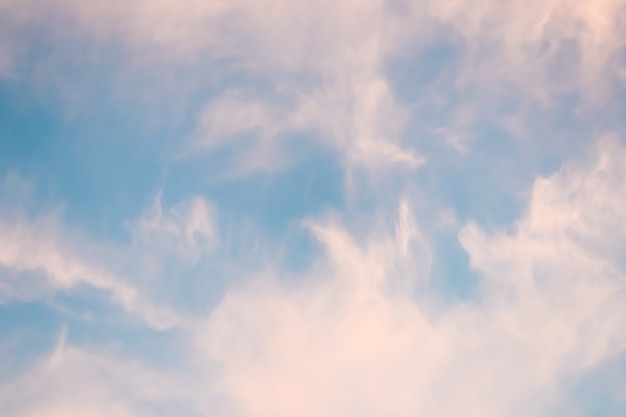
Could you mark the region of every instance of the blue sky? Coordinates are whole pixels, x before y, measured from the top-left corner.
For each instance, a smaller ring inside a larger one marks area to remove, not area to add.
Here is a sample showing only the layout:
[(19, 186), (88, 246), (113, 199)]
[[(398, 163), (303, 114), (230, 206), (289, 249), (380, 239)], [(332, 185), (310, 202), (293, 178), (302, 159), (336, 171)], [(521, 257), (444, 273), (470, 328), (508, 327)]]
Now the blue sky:
[(626, 241), (625, 42), (623, 0), (491, 1), (363, 0), (229, 0), (140, 1), (6, 0), (0, 3), (0, 417), (184, 416), (265, 417), (361, 416), (622, 416), (626, 410)]

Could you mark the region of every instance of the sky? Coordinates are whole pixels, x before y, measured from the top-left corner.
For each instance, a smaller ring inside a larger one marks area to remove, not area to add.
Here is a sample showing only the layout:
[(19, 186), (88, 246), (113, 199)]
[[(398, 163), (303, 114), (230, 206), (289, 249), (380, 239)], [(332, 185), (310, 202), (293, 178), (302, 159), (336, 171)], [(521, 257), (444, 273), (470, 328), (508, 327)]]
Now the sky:
[(626, 414), (626, 118), (626, 0), (113, 0), (0, 0), (0, 417), (383, 417), (549, 417), (618, 417)]

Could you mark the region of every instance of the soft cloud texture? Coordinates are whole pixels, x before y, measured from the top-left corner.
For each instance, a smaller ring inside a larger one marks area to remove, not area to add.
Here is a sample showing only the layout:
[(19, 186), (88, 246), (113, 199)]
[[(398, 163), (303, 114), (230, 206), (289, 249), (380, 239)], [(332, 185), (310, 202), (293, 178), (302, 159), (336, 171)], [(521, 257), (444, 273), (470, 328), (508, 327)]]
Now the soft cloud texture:
[[(204, 199), (197, 197), (178, 203), (163, 213), (159, 194), (150, 210), (134, 224), (132, 231), (134, 236), (132, 248), (117, 248), (104, 244), (96, 244), (63, 227), (60, 212), (31, 219), (5, 212), (0, 218), (0, 266), (4, 269), (0, 279), (0, 300), (8, 301), (15, 299), (27, 301), (49, 297), (58, 291), (69, 291), (83, 284), (109, 293), (111, 299), (130, 313), (136, 314), (151, 327), (165, 329), (182, 325), (180, 315), (164, 306), (158, 306), (148, 299), (149, 294), (142, 287), (148, 282), (154, 284), (159, 276), (145, 277), (141, 276), (154, 274), (155, 263), (161, 267), (164, 259), (171, 255), (185, 263), (193, 263), (208, 255), (218, 239), (213, 209)], [(130, 272), (141, 275), (132, 278), (123, 276), (123, 272)], [(9, 178), (4, 183), (12, 183), (17, 180)], [(12, 197), (18, 197), (20, 193), (13, 193)], [(128, 266), (129, 258), (132, 265)]]
[[(625, 187), (626, 150), (612, 139), (600, 145), (597, 156), (586, 163), (567, 164), (551, 177), (537, 179), (525, 214), (510, 229), (486, 232), (472, 222), (465, 225), (458, 236), (481, 277), (476, 299), (445, 303), (429, 284), (432, 253), (407, 205), (401, 202), (395, 226), (390, 230), (375, 227), (367, 237), (350, 235), (334, 221), (309, 222), (311, 231), (327, 252), (301, 279), (287, 281), (271, 272), (251, 273), (247, 283), (232, 288), (201, 325), (196, 320), (187, 336), (197, 352), (180, 364), (194, 372), (154, 374), (143, 366), (128, 365), (60, 344), (54, 354), (16, 381), (5, 383), (2, 392), (17, 415), (71, 415), (110, 412), (126, 415), (161, 415), (151, 407), (164, 400), (183, 413), (186, 406), (203, 415), (219, 405), (226, 415), (245, 416), (338, 415), (458, 415), (482, 416), (549, 415), (568, 394), (561, 391), (563, 381), (575, 379), (624, 352), (626, 323), (623, 299), (626, 277), (622, 258), (624, 209), (618, 191)], [(3, 265), (16, 269), (43, 269), (55, 285), (69, 285), (79, 276), (91, 285), (108, 288), (64, 253), (53, 252), (45, 242), (29, 248), (30, 262), (13, 246), (26, 240), (23, 224), (20, 233), (12, 232), (12, 246), (3, 242)], [(195, 199), (169, 212), (174, 219), (183, 211), (189, 216), (179, 223), (163, 215), (158, 198), (155, 210), (138, 225), (166, 225), (155, 229), (185, 240), (185, 230), (203, 230), (207, 204)], [(80, 382), (84, 400), (74, 402), (55, 379), (62, 374), (69, 387)], [(133, 297), (126, 300), (129, 311), (144, 309)], [(119, 397), (119, 383), (128, 384), (132, 396)], [(215, 403), (200, 400), (207, 391)]]
[(0, 241), (0, 264), (4, 269), (1, 280), (1, 296), (5, 299), (28, 300), (48, 295), (57, 291), (67, 290), (83, 284), (108, 292), (113, 300), (129, 312), (136, 313), (150, 326), (161, 328), (171, 327), (178, 320), (175, 313), (152, 305), (140, 293), (137, 288), (98, 264), (94, 264), (82, 256), (68, 236), (62, 236), (54, 220), (43, 219), (31, 224), (21, 221), (10, 225), (0, 221), (0, 229), (2, 237)]
[[(397, 230), (388, 238), (375, 234), (374, 243), (364, 246), (333, 225), (312, 229), (327, 249), (328, 258), (304, 284), (294, 286), (267, 279), (233, 291), (217, 307), (200, 337), (201, 347), (224, 367), (220, 386), (244, 416), (339, 415), (455, 415), (484, 416), (547, 415), (559, 404), (561, 384), (624, 352), (626, 347), (624, 299), (626, 273), (619, 257), (606, 258), (607, 250), (598, 251), (597, 244), (625, 235), (620, 233), (625, 213), (618, 190), (624, 187), (625, 152), (622, 147), (610, 141), (601, 148), (598, 162), (587, 168), (566, 166), (554, 176), (536, 181), (529, 210), (510, 234), (503, 231), (485, 232), (470, 222), (460, 231), (460, 238), (481, 278), (477, 300), (445, 306), (426, 284), (429, 270), (428, 247), (423, 245), (405, 206), (401, 208)], [(623, 252), (624, 241), (610, 246)], [(419, 282), (417, 294), (410, 290)]]
[[(35, 306), (99, 304), (91, 313), (102, 321), (59, 315), (61, 338), (51, 353), (33, 345), (17, 330), (0, 336), (0, 360), (25, 364), (0, 377), (0, 416), (222, 416), (241, 417), (342, 416), (513, 416), (584, 415), (588, 404), (572, 398), (578, 385), (603, 376), (603, 366), (623, 361), (626, 344), (626, 204), (626, 163), (624, 109), (625, 2), (621, 0), (490, 1), (369, 0), (303, 1), (273, 0), (147, 1), (9, 0), (0, 2), (0, 174), (6, 177), (0, 188), (0, 322), (37, 333), (46, 325)], [(450, 297), (433, 279), (442, 270), (476, 285), (467, 296)], [(623, 396), (623, 380), (602, 392), (608, 398)], [(170, 343), (175, 347), (163, 358), (151, 353)], [(295, 268), (281, 254), (295, 254)]]
[(0, 398), (3, 404), (2, 415), (20, 416), (71, 417), (85, 416), (94, 417), (115, 415), (125, 417), (134, 417), (156, 415), (164, 410), (176, 409), (178, 415), (193, 415), (202, 404), (192, 393), (185, 393), (180, 376), (173, 373), (166, 374), (146, 368), (142, 363), (121, 358), (107, 352), (93, 352), (66, 345), (66, 330), (64, 330), (54, 351), (48, 356), (39, 360), (26, 372), (8, 384), (0, 386)]
[[(71, 0), (6, 2), (1, 12), (10, 23), (2, 36), (2, 67), (8, 71), (27, 58), (11, 55), (22, 43), (29, 44), (22, 34), (32, 27), (42, 27), (56, 45), (67, 45), (45, 55), (37, 65), (62, 72), (66, 65), (49, 62), (76, 59), (69, 39), (86, 36), (96, 49), (114, 43), (131, 56), (119, 71), (131, 75), (133, 70), (159, 72), (158, 79), (179, 86), (187, 84), (175, 75), (179, 68), (193, 68), (194, 79), (203, 75), (209, 82), (220, 73), (248, 74), (248, 81), (234, 92), (227, 90), (211, 98), (198, 116), (197, 136), (191, 139), (209, 147), (226, 146), (231, 135), (250, 132), (249, 153), (258, 158), (240, 156), (237, 162), (244, 173), (284, 165), (285, 153), (278, 151), (283, 145), (267, 142), (290, 132), (304, 132), (343, 155), (348, 165), (376, 167), (398, 164), (415, 168), (423, 159), (418, 149), (421, 138), (404, 133), (409, 108), (436, 108), (443, 95), (460, 98), (458, 105), (451, 105), (445, 126), (431, 126), (457, 149), (466, 150), (476, 124), (486, 121), (516, 130), (512, 125), (517, 118), (531, 117), (528, 106), (554, 107), (564, 95), (580, 96), (584, 107), (597, 108), (604, 100), (613, 99), (614, 88), (623, 89), (624, 1), (517, 1), (493, 2), (403, 0), (399, 1), (378, 0), (326, 2), (246, 1), (120, 2), (105, 0), (89, 5)], [(450, 47), (454, 57), (435, 79), (434, 88), (404, 102), (396, 96), (404, 87), (393, 83), (386, 69), (397, 59), (419, 60), (432, 44)], [(466, 114), (461, 123), (450, 114)], [(199, 88), (196, 80), (189, 88)]]
[(155, 199), (153, 207), (141, 218), (137, 222), (133, 228), (134, 238), (139, 246), (147, 246), (150, 250), (159, 252), (164, 255), (171, 252), (180, 257), (191, 262), (196, 261), (203, 255), (208, 255), (218, 239), (214, 209), (202, 198), (197, 196), (187, 201), (180, 202), (163, 213), (160, 193)]

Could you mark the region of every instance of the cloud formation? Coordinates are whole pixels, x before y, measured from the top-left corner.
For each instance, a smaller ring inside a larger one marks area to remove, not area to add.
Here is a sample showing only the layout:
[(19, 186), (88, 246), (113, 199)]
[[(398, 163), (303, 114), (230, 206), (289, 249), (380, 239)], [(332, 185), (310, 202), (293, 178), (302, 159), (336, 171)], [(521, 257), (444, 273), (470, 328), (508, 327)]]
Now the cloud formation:
[[(488, 231), (471, 222), (463, 227), (458, 236), (480, 276), (478, 296), (464, 301), (444, 302), (429, 281), (433, 253), (406, 204), (402, 202), (393, 229), (374, 229), (367, 237), (352, 236), (334, 221), (310, 222), (310, 231), (325, 246), (325, 255), (296, 282), (273, 274), (252, 274), (246, 283), (232, 288), (202, 323), (193, 320), (186, 337), (197, 352), (182, 364), (195, 370), (176, 375), (168, 372), (152, 376), (149, 368), (121, 365), (118, 359), (108, 359), (61, 344), (51, 357), (2, 389), (19, 415), (46, 415), (113, 412), (131, 416), (144, 415), (141, 407), (171, 400), (182, 411), (181, 401), (202, 414), (213, 407), (197, 399), (207, 392), (231, 416), (342, 415), (457, 415), (483, 416), (548, 415), (568, 399), (562, 382), (583, 377), (596, 367), (624, 353), (626, 268), (620, 255), (625, 244), (621, 230), (626, 214), (619, 193), (625, 186), (626, 149), (614, 140), (605, 140), (589, 161), (565, 164), (556, 174), (536, 179), (526, 211), (510, 229)], [(56, 286), (68, 286), (78, 279), (116, 293), (118, 286), (91, 272), (50, 243), (25, 239), (35, 226), (20, 225), (2, 245), (3, 266), (15, 269), (42, 269)], [(186, 240), (185, 230), (203, 230), (206, 206), (200, 199), (179, 207), (189, 208), (181, 229), (163, 215), (158, 206), (140, 225), (162, 225), (154, 229)], [(71, 385), (83, 380), (87, 404), (67, 399), (54, 382), (57, 367)], [(134, 394), (129, 401), (108, 396), (122, 380)], [(131, 296), (121, 303), (130, 312), (146, 308)], [(19, 396), (8, 395), (22, 385), (28, 388)], [(199, 370), (204, 385), (193, 384)], [(182, 209), (171, 209), (172, 216), (178, 216)]]
[[(180, 315), (166, 306), (157, 306), (149, 299), (150, 293), (142, 286), (156, 284), (161, 272), (154, 273), (155, 268), (163, 268), (164, 259), (172, 256), (184, 263), (195, 263), (201, 258), (209, 255), (217, 240), (217, 233), (213, 209), (204, 199), (197, 197), (180, 202), (164, 213), (159, 196), (145, 216), (136, 221), (132, 227), (133, 237), (132, 247), (113, 247), (109, 244), (99, 244), (91, 241), (64, 226), (59, 212), (30, 219), (18, 214), (6, 212), (0, 216), (0, 262), (3, 272), (0, 276), (0, 301), (8, 302), (14, 299), (28, 301), (48, 298), (57, 292), (70, 291), (83, 284), (108, 293), (112, 301), (131, 314), (135, 314), (151, 328), (166, 329), (183, 325)], [(134, 273), (134, 277), (124, 276), (123, 272)], [(4, 183), (14, 183), (15, 179), (8, 178)], [(19, 197), (19, 192), (12, 192), (12, 197)], [(142, 275), (156, 275), (148, 278)]]
[(486, 232), (469, 222), (458, 235), (481, 277), (477, 300), (442, 306), (432, 288), (422, 284), (414, 296), (415, 282), (428, 280), (428, 247), (423, 245), (404, 205), (394, 234), (387, 237), (377, 235), (365, 246), (334, 226), (314, 227), (314, 233), (325, 245), (328, 257), (302, 285), (284, 284), (271, 279), (232, 291), (217, 307), (200, 339), (208, 355), (224, 366), (219, 386), (233, 400), (242, 416), (351, 415), (458, 415), (481, 416), (548, 415), (559, 402), (562, 381), (579, 376), (626, 349), (624, 298), (626, 275), (621, 259), (596, 246), (605, 242), (619, 254), (625, 248), (621, 231), (626, 211), (621, 203), (626, 152), (613, 141), (602, 146), (598, 160), (586, 168), (570, 164), (551, 177), (536, 179), (529, 209), (511, 231)]
[[(0, 92), (0, 150), (0, 325), (26, 315), (25, 326), (37, 333), (46, 323), (33, 306), (101, 303), (100, 316), (117, 314), (125, 320), (88, 322), (81, 317), (55, 316), (62, 335), (53, 352), (32, 345), (17, 331), (0, 337), (0, 361), (28, 362), (0, 377), (0, 416), (220, 416), (239, 417), (342, 416), (584, 416), (586, 404), (573, 398), (578, 385), (603, 376), (605, 367), (624, 361), (626, 345), (626, 204), (626, 162), (624, 108), (625, 1), (621, 0), (487, 1), (446, 0), (222, 1), (10, 0), (0, 3)], [(452, 297), (434, 280), (443, 270), (449, 280), (476, 283), (466, 295)], [(153, 354), (159, 343), (175, 346), (164, 361)], [(602, 392), (619, 403), (623, 380)], [(15, 346), (36, 349), (37, 360), (25, 359)], [(295, 253), (294, 268), (282, 253)]]

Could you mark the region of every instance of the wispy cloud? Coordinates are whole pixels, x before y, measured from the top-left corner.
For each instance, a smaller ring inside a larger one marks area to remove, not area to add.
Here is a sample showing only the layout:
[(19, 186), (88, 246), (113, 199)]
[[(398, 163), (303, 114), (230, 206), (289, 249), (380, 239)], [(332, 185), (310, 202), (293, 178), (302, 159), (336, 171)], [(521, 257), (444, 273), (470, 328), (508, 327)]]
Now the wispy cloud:
[[(94, 242), (67, 228), (63, 223), (60, 211), (29, 218), (19, 213), (0, 213), (0, 262), (3, 272), (0, 276), (0, 300), (8, 301), (15, 300), (31, 301), (48, 298), (58, 292), (69, 291), (81, 285), (87, 285), (110, 294), (110, 300), (130, 313), (137, 316), (149, 326), (158, 329), (165, 329), (184, 325), (179, 314), (166, 306), (159, 306), (149, 299), (149, 295), (140, 286), (146, 283), (138, 277), (125, 277), (124, 272), (146, 274), (156, 263), (162, 267), (163, 258), (172, 256), (185, 262), (195, 262), (204, 256), (208, 256), (217, 241), (217, 232), (213, 208), (200, 197), (179, 203), (163, 214), (159, 195), (150, 211), (133, 225), (134, 242), (132, 247), (115, 247), (108, 243)], [(133, 265), (128, 269), (129, 258)]]
[[(458, 235), (480, 277), (478, 296), (472, 300), (444, 302), (429, 281), (433, 252), (406, 203), (401, 203), (393, 228), (374, 228), (366, 235), (349, 233), (335, 221), (310, 221), (309, 229), (325, 248), (325, 254), (295, 282), (272, 272), (251, 273), (243, 285), (233, 286), (204, 321), (192, 320), (182, 327), (192, 331), (179, 336), (195, 353), (181, 362), (181, 373), (156, 373), (118, 358), (108, 359), (61, 343), (53, 355), (14, 382), (5, 383), (2, 392), (18, 415), (116, 412), (122, 415), (145, 415), (137, 411), (166, 400), (183, 413), (187, 406), (201, 413), (218, 406), (234, 416), (353, 415), (389, 413), (402, 416), (419, 414), (495, 416), (524, 414), (547, 415), (563, 402), (562, 381), (578, 377), (626, 349), (623, 295), (626, 284), (626, 274), (620, 254), (624, 245), (622, 229), (626, 213), (618, 191), (624, 188), (625, 151), (620, 143), (605, 141), (592, 161), (566, 164), (551, 177), (537, 179), (526, 212), (509, 231), (495, 230), (488, 233), (470, 221)], [(59, 248), (60, 241), (43, 240), (40, 224), (37, 242), (31, 237), (36, 226), (23, 224), (8, 234), (13, 242), (3, 241), (2, 263), (10, 268), (43, 270), (55, 286), (68, 286), (79, 280), (111, 291), (123, 307), (150, 316), (125, 285), (98, 273)], [(164, 217), (158, 204), (149, 217), (159, 230), (187, 243), (183, 230), (195, 230), (206, 212), (191, 204), (183, 227)], [(119, 383), (129, 387), (131, 397), (119, 397)], [(84, 401), (73, 401), (79, 383)], [(215, 405), (198, 400), (208, 393)], [(64, 384), (56, 384), (62, 374)]]
[[(0, 416), (203, 416), (258, 417), (390, 415), (471, 416), (582, 415), (585, 401), (572, 399), (577, 384), (626, 354), (626, 204), (626, 151), (624, 146), (625, 2), (621, 0), (485, 0), (159, 1), (10, 0), (0, 3), (0, 92), (0, 204), (0, 324), (40, 304), (100, 303), (129, 321), (79, 334), (67, 318), (56, 348), (0, 379)], [(159, 335), (178, 346), (167, 365), (149, 356), (154, 344), (147, 336), (133, 352), (122, 349), (129, 331)], [(476, 285), (468, 296), (450, 297), (433, 278), (442, 272)], [(8, 362), (21, 354), (4, 347), (8, 340), (0, 333), (0, 360)], [(602, 393), (608, 398), (623, 396), (622, 381)], [(296, 253), (298, 268), (283, 259), (282, 252)], [(304, 233), (297, 240), (284, 237), (295, 228)], [(34, 312), (27, 326), (42, 326)], [(466, 257), (447, 257), (453, 248)], [(11, 343), (30, 343), (17, 334)]]
[(163, 255), (173, 252), (175, 255), (191, 262), (197, 261), (201, 256), (209, 254), (218, 240), (218, 233), (215, 215), (215, 209), (206, 201), (202, 198), (197, 196), (187, 201), (183, 201), (178, 203), (164, 212), (161, 200), (161, 193), (156, 196), (153, 206), (131, 227), (136, 245), (155, 251)]
[[(391, 236), (375, 235), (372, 246), (364, 246), (333, 225), (313, 229), (327, 249), (327, 261), (307, 281), (294, 287), (274, 280), (250, 283), (246, 288), (233, 290), (212, 313), (206, 329), (199, 336), (209, 356), (225, 367), (219, 381), (242, 415), (253, 416), (399, 414), (495, 416), (526, 414), (543, 415), (559, 405), (561, 380), (574, 378), (626, 349), (623, 297), (626, 286), (624, 267), (617, 258), (609, 259), (594, 250), (593, 243), (604, 229), (579, 235), (572, 232), (585, 230), (587, 225), (605, 225), (609, 236), (624, 235), (609, 229), (620, 230), (625, 209), (617, 207), (618, 193), (588, 193), (593, 190), (615, 190), (613, 181), (623, 176), (624, 151), (613, 144), (602, 150), (599, 163), (587, 169), (566, 167), (553, 177), (537, 180), (529, 210), (510, 236), (501, 231), (484, 232), (471, 222), (461, 230), (460, 239), (481, 275), (479, 295), (475, 301), (443, 306), (430, 287), (421, 285), (415, 299), (410, 291), (388, 291), (396, 282), (414, 282), (428, 278), (428, 247), (416, 242), (420, 240), (403, 205), (397, 229)], [(585, 218), (573, 216), (563, 203), (585, 213)], [(549, 221), (538, 230), (537, 221)]]

